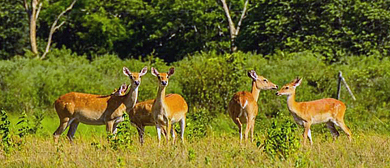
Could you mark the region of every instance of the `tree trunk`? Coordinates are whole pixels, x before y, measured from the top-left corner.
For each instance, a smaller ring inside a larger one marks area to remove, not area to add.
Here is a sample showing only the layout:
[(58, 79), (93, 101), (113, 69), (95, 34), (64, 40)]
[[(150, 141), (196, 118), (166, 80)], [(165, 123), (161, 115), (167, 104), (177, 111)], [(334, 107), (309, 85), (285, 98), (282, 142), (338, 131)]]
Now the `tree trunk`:
[(250, 0), (246, 0), (242, 12), (240, 19), (238, 22), (237, 27), (235, 25), (231, 18), (229, 9), (226, 3), (226, 0), (220, 0), (222, 4), (223, 8), (225, 12), (225, 15), (228, 21), (230, 33), (230, 49), (232, 53), (236, 52), (237, 50), (236, 41), (236, 37), (238, 36), (240, 28), (242, 21), (245, 17), (247, 9), (248, 1)]
[(32, 0), (31, 9), (31, 15), (29, 16), (30, 24), (30, 38), (31, 48), (32, 52), (36, 55), (38, 54), (36, 35), (36, 31), (37, 13), (37, 6), (39, 2), (38, 0)]

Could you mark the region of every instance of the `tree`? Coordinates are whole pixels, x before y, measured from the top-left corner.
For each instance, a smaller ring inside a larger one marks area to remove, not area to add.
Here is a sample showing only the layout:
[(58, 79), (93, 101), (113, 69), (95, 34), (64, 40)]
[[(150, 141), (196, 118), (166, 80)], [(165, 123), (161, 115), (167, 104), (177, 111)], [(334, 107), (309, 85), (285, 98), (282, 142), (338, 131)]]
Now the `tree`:
[(61, 17), (66, 13), (72, 9), (74, 5), (77, 1), (78, 0), (73, 0), (73, 2), (63, 11), (59, 14), (53, 23), (51, 27), (48, 39), (47, 44), (45, 51), (41, 57), (41, 59), (44, 59), (49, 51), (50, 49), (52, 38), (53, 35), (55, 31), (59, 29), (65, 22), (66, 21), (62, 21), (58, 26), (57, 24)]
[(31, 0), (31, 2), (29, 4), (27, 0), (23, 0), (25, 9), (29, 19), (29, 27), (30, 33), (29, 31), (30, 37), (30, 43), (32, 52), (36, 55), (38, 55), (38, 52), (36, 34), (37, 22), (42, 5), (42, 1), (41, 3), (40, 0)]
[(39, 14), (41, 10), (43, 2), (39, 0), (31, 0), (30, 3), (26, 0), (23, 0), (24, 7), (29, 19), (29, 28), (31, 49), (34, 55), (36, 55), (38, 58), (43, 59), (45, 58), (50, 49), (51, 42), (53, 33), (62, 26), (65, 22), (65, 21), (61, 22), (57, 27), (57, 23), (64, 14), (72, 9), (77, 0), (73, 0), (69, 7), (68, 7), (57, 16), (51, 27), (45, 52), (43, 54), (40, 58), (37, 45), (37, 24), (39, 16)]
[(235, 43), (236, 43), (236, 39), (239, 33), (242, 22), (246, 15), (248, 3), (249, 0), (245, 0), (244, 6), (241, 13), (241, 16), (236, 27), (235, 25), (230, 14), (230, 11), (226, 3), (226, 0), (220, 0), (222, 4), (226, 17), (226, 18), (228, 21), (230, 33), (230, 38), (231, 52), (235, 52), (237, 51), (237, 47)]

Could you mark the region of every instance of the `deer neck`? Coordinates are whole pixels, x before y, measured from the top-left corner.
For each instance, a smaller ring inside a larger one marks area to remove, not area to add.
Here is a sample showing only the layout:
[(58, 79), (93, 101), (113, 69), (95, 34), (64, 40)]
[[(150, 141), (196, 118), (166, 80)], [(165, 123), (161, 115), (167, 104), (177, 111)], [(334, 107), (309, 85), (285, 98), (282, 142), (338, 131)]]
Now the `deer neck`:
[(165, 91), (166, 87), (163, 87), (159, 86), (157, 95), (156, 100), (155, 100), (157, 104), (159, 104), (162, 108), (165, 103)]
[(292, 94), (287, 96), (287, 104), (290, 112), (295, 113), (297, 113), (297, 109), (296, 107), (298, 106), (298, 102), (295, 101), (295, 93)]
[(259, 96), (261, 90), (257, 88), (256, 83), (256, 81), (253, 81), (252, 84), (252, 88), (251, 92), (253, 96), (253, 97), (257, 103)]
[(133, 87), (133, 85), (130, 89), (130, 90), (125, 97), (125, 99), (124, 103), (126, 107), (126, 108), (131, 109), (134, 107), (137, 101), (138, 93), (138, 86)]

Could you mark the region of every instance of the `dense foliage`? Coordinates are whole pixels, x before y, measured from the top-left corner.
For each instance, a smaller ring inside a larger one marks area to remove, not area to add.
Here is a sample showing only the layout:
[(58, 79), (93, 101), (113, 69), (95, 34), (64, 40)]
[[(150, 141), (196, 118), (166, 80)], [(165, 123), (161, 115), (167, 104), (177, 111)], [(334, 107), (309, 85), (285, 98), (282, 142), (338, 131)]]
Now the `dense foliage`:
[[(251, 90), (251, 80), (246, 74), (248, 70), (254, 69), (258, 74), (262, 75), (280, 86), (289, 82), (297, 76), (303, 77), (303, 83), (297, 89), (297, 101), (308, 101), (328, 97), (336, 97), (338, 72), (342, 71), (357, 99), (353, 101), (346, 89), (342, 87), (341, 98), (347, 105), (346, 124), (353, 129), (365, 130), (374, 129), (381, 132), (389, 131), (389, 111), (390, 89), (388, 84), (390, 79), (390, 60), (376, 55), (365, 57), (345, 57), (331, 65), (324, 64), (322, 55), (309, 52), (290, 53), (282, 52), (272, 55), (270, 59), (259, 55), (240, 53), (221, 55), (210, 52), (195, 55), (173, 64), (176, 70), (170, 81), (167, 92), (182, 94), (190, 106), (189, 124), (211, 123), (209, 118), (221, 114), (226, 114), (227, 105), (234, 93), (240, 90)], [(134, 59), (122, 60), (113, 55), (106, 55), (97, 57), (90, 61), (85, 57), (73, 54), (67, 49), (52, 51), (47, 60), (16, 58), (9, 60), (0, 61), (0, 98), (1, 96), (0, 106), (8, 111), (18, 113), (25, 111), (30, 114), (36, 113), (43, 110), (48, 114), (56, 115), (53, 109), (53, 103), (60, 95), (73, 91), (97, 94), (109, 94), (124, 82), (130, 82), (120, 69), (125, 66), (136, 72), (141, 70), (144, 66), (155, 67), (162, 72), (167, 71), (170, 67), (164, 61), (151, 56), (145, 61)], [(290, 116), (286, 106), (286, 97), (275, 97), (275, 91), (261, 91), (259, 98), (259, 115), (256, 127), (266, 127), (269, 122), (266, 118), (276, 118), (280, 112)], [(155, 98), (157, 86), (155, 77), (149, 74), (143, 76), (139, 92), (139, 101)], [(203, 136), (209, 127), (205, 125), (194, 130), (193, 134)], [(201, 111), (202, 115), (190, 114)], [(199, 123), (193, 120), (202, 120)]]
[[(132, 58), (145, 57), (152, 54), (169, 62), (180, 60), (189, 54), (200, 52), (216, 51), (221, 54), (229, 51), (229, 28), (220, 0), (206, 0), (202, 1), (188, 0), (165, 1), (159, 0), (122, 0), (116, 1), (94, 0), (83, 0), (76, 3), (73, 9), (59, 20), (67, 22), (54, 34), (53, 40), (57, 48), (64, 46), (81, 55), (86, 54), (90, 57), (96, 54), (114, 53), (123, 58)], [(341, 56), (350, 55), (378, 54), (382, 56), (387, 56), (389, 50), (390, 2), (383, 0), (372, 1), (360, 0), (332, 1), (316, 0), (292, 1), (288, 0), (273, 1), (264, 0), (252, 0), (237, 38), (238, 49), (245, 52), (250, 51), (266, 55), (274, 53), (280, 50), (292, 52), (310, 50), (321, 53), (329, 62), (337, 61)], [(24, 9), (22, 1), (11, 1), (7, 0), (0, 2), (0, 21), (0, 52), (1, 58), (10, 58), (22, 53), (29, 47), (28, 36), (29, 31), (27, 14)], [(37, 32), (39, 49), (41, 54), (46, 43), (51, 25), (59, 13), (65, 9), (71, 2), (71, 0), (57, 1), (44, 1), (39, 15)], [(244, 1), (240, 0), (227, 0), (233, 22), (237, 22), (240, 16)]]

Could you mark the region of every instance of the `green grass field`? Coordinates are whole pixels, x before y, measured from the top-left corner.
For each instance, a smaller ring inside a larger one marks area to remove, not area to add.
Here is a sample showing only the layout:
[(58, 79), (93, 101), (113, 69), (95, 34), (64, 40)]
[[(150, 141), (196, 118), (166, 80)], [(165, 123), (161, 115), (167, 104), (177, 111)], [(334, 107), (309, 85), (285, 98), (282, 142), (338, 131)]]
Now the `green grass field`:
[[(30, 135), (26, 137), (25, 144), (21, 146), (20, 150), (14, 150), (9, 156), (5, 156), (2, 150), (0, 156), (0, 161), (4, 167), (390, 167), (390, 147), (389, 136), (371, 132), (354, 132), (353, 141), (350, 143), (344, 133), (334, 142), (330, 137), (330, 132), (318, 133), (314, 127), (313, 132), (314, 145), (301, 146), (296, 155), (290, 157), (285, 160), (273, 159), (264, 152), (262, 148), (257, 147), (255, 142), (240, 143), (234, 125), (225, 117), (219, 117), (218, 122), (227, 127), (224, 131), (209, 130), (209, 135), (203, 138), (187, 140), (183, 145), (180, 140), (174, 145), (167, 145), (163, 143), (159, 148), (153, 127), (147, 127), (144, 146), (139, 145), (135, 127), (131, 128), (131, 136), (132, 144), (129, 148), (116, 150), (110, 148), (107, 140), (104, 126), (91, 126), (80, 124), (76, 134), (75, 144), (70, 144), (65, 137), (66, 131), (62, 135), (58, 144), (54, 144), (52, 134), (58, 125), (57, 118), (46, 117), (42, 123), (43, 127), (36, 135)], [(261, 131), (257, 131), (256, 141), (262, 142), (266, 136)], [(17, 122), (17, 117), (10, 117), (13, 124)], [(11, 129), (16, 126), (11, 125)], [(303, 128), (299, 128), (300, 133)]]

